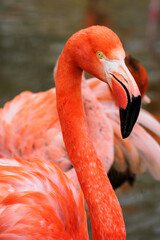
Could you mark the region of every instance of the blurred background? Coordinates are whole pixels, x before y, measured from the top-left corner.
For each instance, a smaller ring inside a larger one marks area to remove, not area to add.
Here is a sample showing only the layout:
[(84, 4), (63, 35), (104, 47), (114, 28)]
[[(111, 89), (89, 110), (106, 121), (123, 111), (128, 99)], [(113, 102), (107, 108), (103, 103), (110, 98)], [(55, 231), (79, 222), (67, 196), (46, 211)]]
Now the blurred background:
[[(52, 74), (55, 63), (62, 50), (67, 39), (75, 32), (80, 29), (93, 24), (100, 24), (108, 26), (117, 33), (123, 43), (125, 50), (143, 63), (149, 75), (149, 86), (147, 94), (151, 98), (152, 102), (144, 107), (151, 112), (160, 120), (160, 19), (160, 0), (136, 0), (132, 1), (120, 0), (54, 0), (0, 0), (0, 108), (7, 101), (11, 99), (22, 91), (27, 90), (36, 92), (45, 90), (54, 86)], [(160, 240), (160, 183), (155, 181), (147, 174), (138, 177), (136, 182), (132, 188), (117, 192), (123, 210), (127, 232), (127, 239), (132, 240), (147, 240), (145, 239)]]

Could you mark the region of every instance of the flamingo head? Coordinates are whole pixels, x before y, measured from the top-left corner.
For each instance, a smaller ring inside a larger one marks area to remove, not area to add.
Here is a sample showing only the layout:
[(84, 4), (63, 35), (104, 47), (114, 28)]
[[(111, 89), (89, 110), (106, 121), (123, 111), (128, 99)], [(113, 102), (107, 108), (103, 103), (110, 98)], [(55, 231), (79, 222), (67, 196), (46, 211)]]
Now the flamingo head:
[[(139, 90), (135, 81), (127, 67), (124, 60), (125, 58), (125, 52), (123, 48), (120, 40), (116, 34), (111, 30), (106, 27), (100, 26), (93, 26), (88, 28), (81, 30), (73, 35), (71, 39), (68, 43), (69, 47), (67, 48), (70, 50), (74, 49), (71, 54), (73, 61), (75, 61), (77, 66), (87, 72), (105, 82), (108, 83), (119, 106), (120, 110), (121, 129), (122, 137), (125, 138), (129, 136), (136, 121), (140, 110), (141, 98)], [(72, 42), (72, 44), (69, 43)]]

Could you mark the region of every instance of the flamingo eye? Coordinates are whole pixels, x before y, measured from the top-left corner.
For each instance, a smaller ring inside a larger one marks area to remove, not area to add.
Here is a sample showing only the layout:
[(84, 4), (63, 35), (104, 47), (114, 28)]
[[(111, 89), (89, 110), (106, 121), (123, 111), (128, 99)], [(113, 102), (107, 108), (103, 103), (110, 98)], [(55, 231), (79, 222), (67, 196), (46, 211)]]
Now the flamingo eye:
[(97, 50), (96, 54), (99, 59), (102, 59), (104, 57), (102, 52), (98, 51)]

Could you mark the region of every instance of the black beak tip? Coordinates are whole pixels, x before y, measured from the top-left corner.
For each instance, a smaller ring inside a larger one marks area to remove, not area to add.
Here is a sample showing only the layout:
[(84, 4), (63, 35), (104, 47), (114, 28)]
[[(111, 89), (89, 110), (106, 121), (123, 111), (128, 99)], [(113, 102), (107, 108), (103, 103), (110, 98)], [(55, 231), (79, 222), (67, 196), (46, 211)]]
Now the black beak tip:
[(132, 96), (132, 101), (129, 101), (127, 106), (126, 109), (120, 108), (120, 112), (121, 128), (121, 133), (123, 138), (127, 138), (130, 134), (138, 117), (140, 109), (141, 103), (141, 97), (140, 95), (136, 97)]

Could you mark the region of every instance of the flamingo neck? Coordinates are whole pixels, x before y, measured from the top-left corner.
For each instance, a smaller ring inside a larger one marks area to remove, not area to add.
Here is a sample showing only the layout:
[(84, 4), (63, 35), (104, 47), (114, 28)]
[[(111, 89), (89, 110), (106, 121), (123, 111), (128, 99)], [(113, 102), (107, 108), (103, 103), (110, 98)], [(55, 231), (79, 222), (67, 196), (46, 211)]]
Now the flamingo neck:
[(75, 169), (89, 210), (91, 220), (93, 240), (112, 239), (125, 239), (125, 228), (121, 208), (101, 162), (98, 158), (90, 138), (89, 134), (82, 102), (81, 91), (81, 84), (82, 70), (76, 66), (69, 56), (64, 50), (60, 56), (56, 76), (56, 84), (57, 106), (64, 140), (68, 155)]

